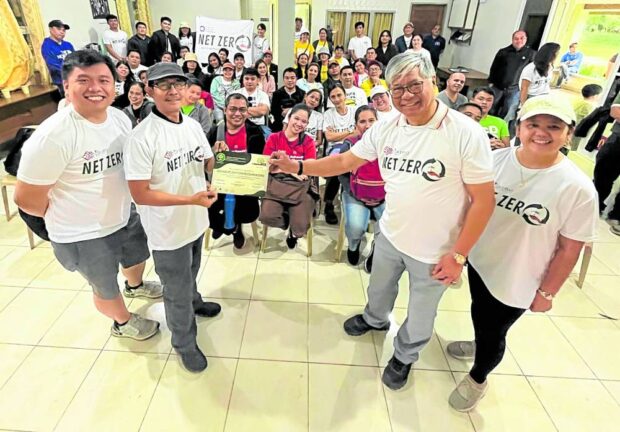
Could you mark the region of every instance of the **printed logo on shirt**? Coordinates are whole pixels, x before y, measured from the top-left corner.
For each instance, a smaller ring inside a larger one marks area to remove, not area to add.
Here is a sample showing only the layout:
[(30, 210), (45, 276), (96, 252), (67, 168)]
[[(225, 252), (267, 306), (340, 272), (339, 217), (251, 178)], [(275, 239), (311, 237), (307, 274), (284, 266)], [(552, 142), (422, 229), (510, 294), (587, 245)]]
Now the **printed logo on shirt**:
[[(540, 204), (527, 204), (523, 201), (505, 194), (502, 194), (500, 198), (497, 201), (497, 207), (499, 207), (517, 214), (521, 216), (525, 222), (530, 225), (537, 226), (545, 225), (550, 220), (550, 212), (547, 208)], [(500, 196), (499, 195), (496, 191), (496, 196)]]
[(86, 175), (97, 174), (115, 166), (122, 164), (123, 152), (118, 152), (109, 154), (105, 151), (96, 150), (92, 151), (86, 151), (83, 156), (84, 162), (82, 171), (82, 175)]
[(203, 148), (199, 146), (196, 149), (183, 153), (181, 149), (174, 150), (172, 151), (168, 151), (164, 154), (164, 158), (167, 159), (166, 166), (167, 164), (167, 172), (172, 172), (182, 168), (192, 162), (204, 163), (205, 158), (205, 154)]
[[(430, 182), (436, 182), (445, 177), (446, 173), (445, 163), (435, 158), (423, 161), (413, 159), (385, 156), (382, 161), (382, 168), (393, 171), (400, 172), (404, 172), (421, 176), (426, 180)], [(392, 154), (393, 150), (388, 147), (384, 147), (384, 153)]]

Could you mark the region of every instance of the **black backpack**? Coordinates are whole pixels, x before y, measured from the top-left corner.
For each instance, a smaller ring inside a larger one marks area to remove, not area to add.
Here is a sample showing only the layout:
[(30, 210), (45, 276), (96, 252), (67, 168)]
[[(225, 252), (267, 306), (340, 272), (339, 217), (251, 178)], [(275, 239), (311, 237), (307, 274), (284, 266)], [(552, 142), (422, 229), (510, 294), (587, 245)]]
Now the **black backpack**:
[[(36, 126), (28, 126), (20, 129), (17, 133), (13, 141), (13, 146), (4, 162), (5, 169), (7, 173), (13, 176), (17, 176), (18, 169), (21, 158), (21, 150), (24, 144), (30, 137), (36, 128)], [(43, 218), (31, 215), (19, 209), (19, 214), (26, 224), (37, 236), (46, 241), (50, 241), (46, 227), (45, 222)]]

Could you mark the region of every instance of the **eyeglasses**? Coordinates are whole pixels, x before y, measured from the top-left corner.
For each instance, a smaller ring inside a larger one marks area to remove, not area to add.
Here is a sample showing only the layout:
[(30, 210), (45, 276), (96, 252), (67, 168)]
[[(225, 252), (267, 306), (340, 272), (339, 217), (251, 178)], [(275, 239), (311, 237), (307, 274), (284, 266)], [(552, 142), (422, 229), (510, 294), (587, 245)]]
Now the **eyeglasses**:
[(424, 82), (422, 81), (414, 81), (404, 86), (391, 87), (392, 96), (395, 98), (400, 98), (405, 94), (405, 90), (411, 94), (417, 94), (421, 92), (423, 88)]
[(173, 82), (168, 81), (164, 82), (156, 83), (153, 86), (163, 91), (169, 91), (173, 86), (176, 90), (180, 90), (186, 87), (187, 83), (184, 81), (175, 81)]
[(235, 114), (238, 112), (241, 114), (245, 114), (249, 111), (248, 110), (247, 108), (239, 108), (233, 107), (232, 107), (225, 108), (231, 112), (231, 114)]

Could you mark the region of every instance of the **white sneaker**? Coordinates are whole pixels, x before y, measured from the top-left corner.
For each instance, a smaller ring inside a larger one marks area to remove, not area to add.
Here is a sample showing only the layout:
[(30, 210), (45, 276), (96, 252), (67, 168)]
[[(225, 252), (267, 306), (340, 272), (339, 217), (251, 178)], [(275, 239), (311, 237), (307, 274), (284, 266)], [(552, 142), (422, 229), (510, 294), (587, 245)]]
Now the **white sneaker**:
[(156, 321), (145, 318), (133, 313), (130, 313), (130, 318), (128, 322), (121, 326), (114, 323), (111, 328), (111, 335), (116, 337), (125, 338), (129, 338), (140, 341), (148, 339), (155, 335), (159, 330), (160, 323)]
[(467, 412), (473, 410), (486, 393), (488, 386), (488, 382), (486, 381), (482, 384), (476, 383), (468, 373), (464, 378), (457, 386), (451, 394), (449, 398), (449, 403), (452, 408), (460, 412)]
[(141, 285), (134, 288), (130, 288), (126, 280), (125, 283), (125, 287), (123, 292), (125, 296), (130, 298), (141, 297), (153, 299), (159, 298), (163, 296), (163, 287), (161, 283), (154, 281), (143, 281)]
[(447, 344), (447, 350), (448, 354), (452, 357), (461, 360), (472, 360), (475, 355), (475, 350), (476, 346), (474, 341), (457, 341)]

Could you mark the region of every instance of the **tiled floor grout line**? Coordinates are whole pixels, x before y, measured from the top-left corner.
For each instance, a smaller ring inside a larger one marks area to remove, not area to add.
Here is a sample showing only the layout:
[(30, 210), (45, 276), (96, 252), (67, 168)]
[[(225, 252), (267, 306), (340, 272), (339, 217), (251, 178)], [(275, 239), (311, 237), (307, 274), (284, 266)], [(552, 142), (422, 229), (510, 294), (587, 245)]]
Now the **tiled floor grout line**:
[(150, 405), (151, 405), (155, 394), (158, 388), (169, 361), (170, 361), (172, 350), (171, 350), (166, 359), (166, 361), (163, 366), (157, 381), (145, 410), (142, 419), (138, 428), (138, 432), (142, 430), (142, 427), (147, 415), (149, 411)]
[[(245, 335), (245, 331), (248, 321), (251, 303), (251, 298), (248, 302), (246, 314), (243, 328), (240, 340), (239, 348), (235, 364), (235, 368), (228, 398), (225, 418), (224, 420), (223, 431), (225, 431), (227, 422), (235, 384), (236, 379), (236, 375), (240, 361), (240, 357), (243, 341)], [(252, 296), (256, 279), (256, 274), (258, 267), (258, 256), (256, 259), (255, 268), (252, 281), (252, 286), (250, 292), (250, 299)], [(259, 249), (261, 245), (257, 245)], [(260, 249), (259, 250), (260, 255)]]
[(310, 289), (310, 267), (307, 261), (306, 268), (306, 301), (307, 311), (306, 334), (306, 356), (307, 386), (307, 431), (310, 432), (310, 353), (309, 355), (310, 349), (309, 325), (310, 315), (310, 302), (309, 304), (310, 297), (309, 293)]
[(555, 429), (559, 432), (559, 430), (558, 426), (540, 397), (534, 388), (533, 384), (527, 376), (523, 376), (534, 394), (536, 398), (547, 415), (547, 416), (553, 425)]
[(12, 288), (21, 288), (21, 290), (7, 303), (4, 307), (0, 308), (0, 314), (18, 297), (21, 295), (25, 288), (23, 287), (9, 287)]
[(31, 348), (27, 355), (24, 358), (14, 370), (6, 379), (5, 381), (0, 383), (0, 392), (4, 387), (11, 379), (17, 372), (32, 353), (36, 347), (37, 346), (31, 346)]
[(79, 292), (76, 291), (73, 298), (71, 300), (65, 307), (58, 315), (43, 334), (41, 336), (38, 341), (36, 345), (38, 346), (39, 344), (45, 337), (60, 318), (69, 308), (77, 299), (78, 295), (79, 297)]

